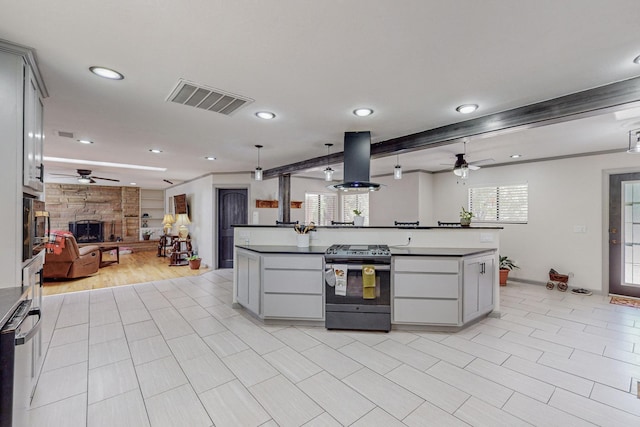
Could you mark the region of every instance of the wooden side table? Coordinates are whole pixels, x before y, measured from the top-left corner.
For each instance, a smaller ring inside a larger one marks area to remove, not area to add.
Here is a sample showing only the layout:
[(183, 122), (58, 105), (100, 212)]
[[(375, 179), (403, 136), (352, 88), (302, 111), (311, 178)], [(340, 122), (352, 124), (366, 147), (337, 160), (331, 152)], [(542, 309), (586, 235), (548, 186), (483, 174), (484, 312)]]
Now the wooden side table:
[(166, 257), (170, 254), (174, 244), (175, 240), (178, 239), (178, 236), (166, 235), (162, 235), (159, 240), (158, 244), (157, 255), (159, 257)]
[(172, 250), (169, 266), (183, 266), (189, 264), (187, 258), (192, 255), (192, 247), (190, 239), (176, 239), (173, 244), (173, 252)]
[[(100, 256), (100, 263), (99, 267), (101, 268), (115, 263), (119, 264), (119, 246), (117, 245), (114, 245), (110, 246), (99, 246)], [(116, 255), (116, 259), (115, 260), (111, 259), (107, 260), (104, 259), (104, 253), (107, 252), (112, 252), (110, 251), (115, 251)]]

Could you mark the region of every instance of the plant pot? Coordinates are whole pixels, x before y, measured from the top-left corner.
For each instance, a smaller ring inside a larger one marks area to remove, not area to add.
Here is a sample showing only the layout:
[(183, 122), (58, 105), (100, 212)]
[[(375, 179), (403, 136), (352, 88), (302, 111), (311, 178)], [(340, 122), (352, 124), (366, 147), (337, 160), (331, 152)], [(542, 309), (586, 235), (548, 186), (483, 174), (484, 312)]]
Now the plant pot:
[(500, 286), (506, 286), (507, 281), (509, 272), (511, 270), (505, 269), (500, 269), (499, 271), (500, 275), (500, 279), (499, 280)]
[(143, 240), (150, 240), (150, 235), (143, 235)]
[(354, 226), (358, 226), (360, 227), (364, 225), (364, 219), (366, 219), (362, 216), (356, 216), (353, 218), (354, 222)]
[(199, 269), (201, 265), (201, 259), (198, 259), (194, 260), (189, 260), (189, 263), (190, 269), (195, 270)]
[(297, 247), (309, 247), (310, 241), (310, 235), (308, 234), (298, 234), (297, 237)]
[(471, 219), (469, 219), (461, 218), (460, 221), (461, 226), (464, 227), (469, 227), (471, 222)]

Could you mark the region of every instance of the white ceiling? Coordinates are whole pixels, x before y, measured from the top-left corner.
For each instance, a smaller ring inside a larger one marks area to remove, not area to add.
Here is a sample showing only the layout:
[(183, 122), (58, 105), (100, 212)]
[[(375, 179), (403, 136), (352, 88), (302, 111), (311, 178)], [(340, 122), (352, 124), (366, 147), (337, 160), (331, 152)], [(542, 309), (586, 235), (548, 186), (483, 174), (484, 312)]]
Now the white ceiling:
[[(133, 181), (146, 188), (166, 188), (165, 178), (177, 183), (212, 172), (251, 171), (256, 165), (256, 144), (262, 144), (261, 166), (266, 169), (326, 154), (325, 143), (335, 143), (332, 152), (341, 151), (344, 131), (371, 130), (373, 143), (569, 94), (640, 75), (640, 66), (632, 62), (640, 53), (640, 2), (636, 0), (538, 0), (532, 3), (509, 0), (402, 0), (340, 0), (128, 1), (63, 0), (44, 2), (0, 0), (0, 38), (34, 48), (50, 95), (45, 101), (46, 156), (165, 167), (166, 173), (46, 162), (47, 172), (72, 173), (79, 167), (90, 169), (98, 176), (121, 179), (123, 185)], [(516, 152), (529, 159), (627, 147), (627, 131), (640, 125), (640, 111), (634, 109), (622, 118), (613, 114), (470, 141), (467, 147), (468, 161), (490, 158), (501, 164)], [(256, 100), (230, 117), (168, 102), (166, 98), (181, 78)], [(404, 169), (443, 170), (463, 148), (460, 143), (399, 157)], [(126, 75), (123, 81), (110, 81), (93, 76), (87, 69), (94, 64), (113, 68)], [(391, 172), (396, 156), (372, 161), (372, 175)], [(454, 108), (463, 103), (478, 103), (479, 111), (462, 117)], [(96, 142), (89, 146), (56, 135), (59, 129)], [(375, 109), (374, 116), (358, 118), (351, 111), (363, 105)], [(273, 121), (258, 120), (254, 113), (266, 109), (278, 115)], [(151, 147), (164, 150), (160, 155), (148, 152)], [(216, 162), (203, 159), (207, 155), (217, 156)], [(321, 169), (306, 174), (321, 177)]]

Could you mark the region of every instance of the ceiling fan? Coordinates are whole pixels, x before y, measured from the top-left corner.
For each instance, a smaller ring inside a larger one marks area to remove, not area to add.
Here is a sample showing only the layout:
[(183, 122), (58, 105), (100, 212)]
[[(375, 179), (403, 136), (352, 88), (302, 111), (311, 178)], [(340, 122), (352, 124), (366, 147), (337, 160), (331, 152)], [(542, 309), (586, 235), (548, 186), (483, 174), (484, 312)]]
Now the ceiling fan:
[(462, 179), (467, 179), (469, 174), (469, 170), (477, 170), (481, 168), (481, 164), (482, 165), (496, 161), (492, 158), (489, 158), (476, 161), (470, 163), (466, 161), (465, 157), (466, 155), (466, 145), (467, 141), (464, 141), (464, 152), (456, 155), (456, 161), (452, 169), (454, 174)]
[(54, 173), (50, 173), (50, 175), (60, 176), (65, 177), (72, 177), (76, 178), (79, 183), (84, 184), (91, 184), (96, 183), (96, 179), (116, 182), (120, 182), (120, 180), (116, 179), (107, 178), (94, 176), (91, 175), (92, 171), (87, 169), (77, 169), (77, 175), (64, 174)]

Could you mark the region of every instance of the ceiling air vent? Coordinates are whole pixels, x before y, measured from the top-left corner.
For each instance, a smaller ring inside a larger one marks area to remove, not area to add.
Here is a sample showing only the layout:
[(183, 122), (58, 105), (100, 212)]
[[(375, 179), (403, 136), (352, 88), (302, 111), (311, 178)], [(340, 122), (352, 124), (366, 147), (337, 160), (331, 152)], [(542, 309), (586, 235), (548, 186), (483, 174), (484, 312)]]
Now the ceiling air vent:
[(73, 132), (63, 131), (57, 131), (58, 136), (68, 138), (74, 138), (74, 134)]
[(243, 106), (253, 102), (252, 99), (233, 94), (199, 84), (180, 79), (177, 85), (166, 100), (169, 101), (206, 110), (215, 112), (226, 115), (230, 115)]

